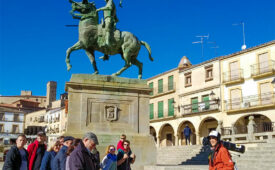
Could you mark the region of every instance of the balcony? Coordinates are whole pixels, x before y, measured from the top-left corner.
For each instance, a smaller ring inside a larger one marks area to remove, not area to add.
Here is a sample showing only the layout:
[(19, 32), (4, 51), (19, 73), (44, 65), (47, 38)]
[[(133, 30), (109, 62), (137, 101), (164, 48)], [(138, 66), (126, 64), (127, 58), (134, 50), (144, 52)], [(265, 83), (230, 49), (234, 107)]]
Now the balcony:
[(226, 72), (223, 73), (223, 83), (226, 85), (234, 84), (236, 83), (240, 83), (244, 81), (243, 73), (243, 69), (236, 69), (238, 70), (233, 70)]
[(171, 84), (164, 84), (162, 89), (154, 88), (153, 89), (150, 95), (151, 95), (151, 99), (152, 98), (160, 96), (171, 93), (175, 92), (176, 88), (175, 81), (174, 83), (170, 85)]
[(268, 93), (264, 93), (259, 95), (254, 95), (248, 96), (241, 98), (233, 98), (235, 99), (225, 101), (225, 110), (228, 112), (236, 112), (240, 111), (247, 110), (259, 109), (269, 107), (275, 107), (275, 104), (274, 93), (272, 92)]
[(251, 78), (252, 76), (255, 80), (256, 79), (268, 76), (273, 75), (275, 74), (275, 61), (270, 60), (268, 61), (259, 63), (252, 65), (251, 66)]
[(182, 115), (194, 114), (203, 112), (207, 112), (212, 111), (219, 110), (219, 106), (220, 102), (219, 100), (208, 100), (210, 101), (206, 101), (192, 104), (186, 105), (181, 106), (182, 109), (183, 107), (183, 113)]
[(0, 120), (0, 122), (18, 122), (22, 123), (25, 121), (23, 120), (22, 120), (19, 118), (10, 119), (6, 118), (4, 118)]

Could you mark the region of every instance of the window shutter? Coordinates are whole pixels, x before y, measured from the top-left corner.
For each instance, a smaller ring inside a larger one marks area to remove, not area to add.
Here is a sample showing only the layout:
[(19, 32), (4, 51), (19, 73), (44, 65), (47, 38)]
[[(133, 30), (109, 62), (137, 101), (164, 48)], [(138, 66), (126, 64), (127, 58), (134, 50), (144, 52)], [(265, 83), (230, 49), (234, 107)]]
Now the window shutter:
[(173, 99), (169, 99), (168, 102), (168, 116), (174, 116), (174, 106), (173, 105), (174, 99), (172, 98)]

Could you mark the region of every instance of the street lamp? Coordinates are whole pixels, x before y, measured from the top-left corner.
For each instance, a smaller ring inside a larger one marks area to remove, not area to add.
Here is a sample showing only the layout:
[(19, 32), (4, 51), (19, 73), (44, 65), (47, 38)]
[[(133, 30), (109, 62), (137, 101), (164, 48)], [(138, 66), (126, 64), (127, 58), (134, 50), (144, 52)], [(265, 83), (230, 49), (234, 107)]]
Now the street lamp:
[(176, 109), (177, 107), (178, 111), (179, 113), (180, 111), (180, 106), (179, 105), (175, 107), (176, 103), (173, 99), (173, 102), (172, 103), (174, 108)]

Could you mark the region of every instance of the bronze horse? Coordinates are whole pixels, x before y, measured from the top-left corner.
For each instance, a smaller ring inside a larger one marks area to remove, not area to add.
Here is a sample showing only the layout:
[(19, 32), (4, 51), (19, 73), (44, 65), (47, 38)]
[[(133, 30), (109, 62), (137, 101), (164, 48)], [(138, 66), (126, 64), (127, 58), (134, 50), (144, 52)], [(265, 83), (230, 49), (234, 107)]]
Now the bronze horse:
[[(138, 38), (129, 32), (116, 30), (113, 34), (113, 43), (108, 47), (104, 42), (104, 24), (98, 24), (98, 13), (94, 4), (95, 3), (90, 3), (86, 0), (83, 0), (83, 2), (76, 2), (69, 0), (72, 4), (72, 9), (71, 13), (73, 18), (80, 19), (79, 24), (79, 41), (71, 47), (67, 49), (66, 56), (66, 60), (67, 68), (68, 72), (72, 67), (70, 63), (70, 56), (71, 52), (80, 49), (84, 49), (92, 64), (94, 69), (94, 74), (98, 74), (98, 70), (96, 64), (95, 58), (94, 51), (98, 51), (104, 53), (106, 56), (109, 55), (121, 54), (122, 59), (125, 61), (125, 65), (118, 72), (111, 74), (114, 76), (120, 75), (124, 71), (132, 65), (136, 65), (139, 69), (139, 73), (138, 78), (141, 79), (142, 77), (142, 69), (143, 65), (140, 61), (136, 60), (142, 44), (144, 45), (149, 53), (149, 57), (152, 62), (154, 60), (151, 56), (151, 48), (146, 42), (138, 40)], [(80, 13), (74, 13), (75, 11)]]

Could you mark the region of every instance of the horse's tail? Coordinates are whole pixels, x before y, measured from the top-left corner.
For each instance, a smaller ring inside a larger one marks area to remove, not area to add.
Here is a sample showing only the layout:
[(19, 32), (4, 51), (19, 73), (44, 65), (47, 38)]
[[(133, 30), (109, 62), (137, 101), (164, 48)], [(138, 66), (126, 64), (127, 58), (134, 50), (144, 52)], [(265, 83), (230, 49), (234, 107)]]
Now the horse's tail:
[(140, 41), (142, 45), (144, 45), (148, 51), (149, 53), (149, 57), (152, 62), (154, 60), (151, 55), (151, 49), (149, 45), (149, 44), (144, 41)]

